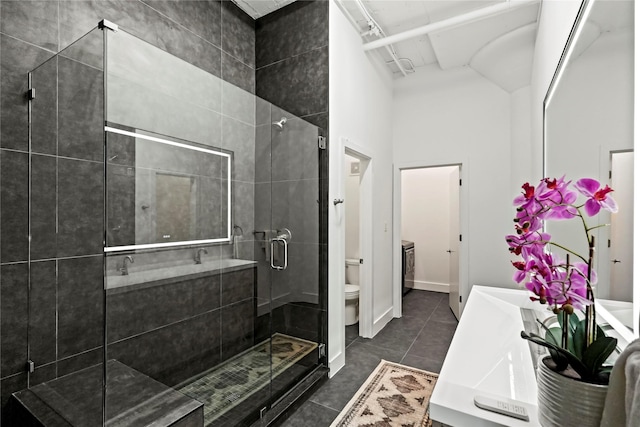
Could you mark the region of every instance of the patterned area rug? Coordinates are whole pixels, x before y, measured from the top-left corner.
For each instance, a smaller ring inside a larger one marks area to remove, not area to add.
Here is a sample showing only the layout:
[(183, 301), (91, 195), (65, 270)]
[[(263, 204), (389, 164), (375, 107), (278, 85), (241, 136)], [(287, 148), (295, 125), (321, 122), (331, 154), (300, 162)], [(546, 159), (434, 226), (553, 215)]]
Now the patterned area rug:
[(186, 395), (203, 403), (204, 410), (205, 426), (209, 424), (268, 384), (270, 380), (278, 375), (310, 353), (317, 347), (317, 343), (282, 334), (275, 333), (270, 340), (266, 340), (229, 360), (213, 368), (193, 382), (183, 386), (179, 390)]
[(382, 360), (378, 366), (334, 421), (330, 427), (431, 427), (432, 423), (429, 417), (429, 400), (437, 380), (437, 374)]

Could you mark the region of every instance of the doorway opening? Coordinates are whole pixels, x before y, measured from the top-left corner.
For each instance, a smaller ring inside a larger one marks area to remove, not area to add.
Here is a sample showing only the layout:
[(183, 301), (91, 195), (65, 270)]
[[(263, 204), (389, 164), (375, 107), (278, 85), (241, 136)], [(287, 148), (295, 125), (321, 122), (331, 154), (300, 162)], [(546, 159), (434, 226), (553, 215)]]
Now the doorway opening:
[(348, 341), (359, 337), (360, 293), (360, 225), (361, 221), (360, 212), (360, 186), (361, 182), (360, 169), (360, 159), (345, 152), (344, 166), (344, 213), (345, 235), (345, 246), (344, 250), (345, 258), (345, 335)]
[(459, 278), (460, 252), (460, 165), (439, 166), (400, 169), (400, 236), (403, 248), (413, 246), (414, 269), (412, 273), (409, 262), (404, 262), (400, 272), (404, 290), (402, 294), (407, 294), (407, 290), (414, 289), (448, 293), (450, 306), (457, 319), (460, 315), (460, 282)]
[(610, 278), (609, 299), (619, 301), (631, 302), (633, 297), (633, 290), (631, 285), (633, 281), (633, 230), (634, 224), (633, 201), (634, 188), (633, 183), (634, 158), (633, 151), (611, 152), (611, 186), (614, 190), (615, 199), (618, 203), (619, 211), (611, 216), (610, 239), (609, 239), (611, 267)]
[(373, 288), (372, 267), (373, 249), (372, 245), (373, 209), (372, 205), (373, 195), (373, 172), (372, 159), (364, 147), (357, 145), (345, 138), (341, 141), (343, 145), (342, 160), (343, 166), (342, 189), (344, 208), (344, 220), (343, 224), (344, 236), (344, 259), (342, 264), (345, 269), (344, 291), (345, 309), (344, 323), (346, 328), (346, 338), (362, 336), (370, 339), (373, 335), (374, 324), (373, 313)]

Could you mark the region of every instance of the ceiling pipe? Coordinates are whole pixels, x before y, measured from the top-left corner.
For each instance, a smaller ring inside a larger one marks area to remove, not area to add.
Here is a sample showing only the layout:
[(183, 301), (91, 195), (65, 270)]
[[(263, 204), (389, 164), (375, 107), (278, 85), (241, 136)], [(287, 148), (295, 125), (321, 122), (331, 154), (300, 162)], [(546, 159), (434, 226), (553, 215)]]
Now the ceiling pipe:
[[(364, 5), (360, 0), (355, 0), (355, 4), (357, 5), (360, 12), (365, 18), (370, 28), (369, 31), (380, 35), (385, 36), (384, 32), (381, 27), (373, 18), (369, 13)], [(407, 76), (407, 72), (403, 65), (399, 61), (399, 59), (390, 43), (384, 45), (388, 53), (391, 57), (393, 61), (399, 69), (403, 76)]]
[(431, 32), (456, 25), (462, 24), (477, 19), (486, 17), (506, 11), (525, 7), (534, 4), (539, 3), (539, 0), (507, 0), (506, 2), (476, 10), (439, 21), (422, 26), (400, 33), (370, 42), (363, 44), (364, 51), (374, 50), (392, 44), (427, 34)]

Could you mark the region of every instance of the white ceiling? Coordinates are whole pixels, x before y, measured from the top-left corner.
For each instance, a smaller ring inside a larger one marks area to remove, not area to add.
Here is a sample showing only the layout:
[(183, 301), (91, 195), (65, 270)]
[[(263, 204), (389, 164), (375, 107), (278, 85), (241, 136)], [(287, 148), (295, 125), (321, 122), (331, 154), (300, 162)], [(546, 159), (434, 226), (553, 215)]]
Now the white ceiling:
[[(436, 65), (444, 70), (459, 67), (470, 67), (505, 90), (511, 92), (530, 84), (532, 65), (540, 2), (512, 2), (515, 6), (438, 29), (417, 37), (395, 43), (392, 46), (401, 64), (408, 72), (423, 67)], [(425, 0), (360, 0), (368, 12), (388, 36), (449, 19), (487, 8), (493, 9), (506, 0), (497, 1)], [(354, 18), (356, 24), (363, 33), (368, 28), (367, 20), (360, 11), (356, 0), (341, 0), (342, 7)], [(378, 53), (394, 72), (394, 76), (401, 77), (400, 69), (386, 50), (381, 48)], [(369, 42), (381, 37), (365, 35), (362, 40)]]
[[(388, 36), (394, 35), (419, 27), (443, 21), (486, 8), (492, 8), (505, 2), (517, 6), (449, 26), (412, 38), (394, 43), (390, 46), (407, 74), (420, 68), (436, 64), (444, 70), (459, 67), (470, 67), (505, 90), (511, 92), (529, 84), (540, 5), (540, 1), (526, 2), (519, 0), (337, 0), (342, 8), (363, 36), (363, 44)], [(233, 0), (254, 18), (261, 16), (287, 4), (293, 0)], [(375, 55), (388, 64), (395, 77), (403, 77), (387, 48), (377, 48)], [(383, 31), (382, 35), (365, 34), (370, 28), (368, 20), (362, 12), (358, 1), (363, 5), (367, 12)]]

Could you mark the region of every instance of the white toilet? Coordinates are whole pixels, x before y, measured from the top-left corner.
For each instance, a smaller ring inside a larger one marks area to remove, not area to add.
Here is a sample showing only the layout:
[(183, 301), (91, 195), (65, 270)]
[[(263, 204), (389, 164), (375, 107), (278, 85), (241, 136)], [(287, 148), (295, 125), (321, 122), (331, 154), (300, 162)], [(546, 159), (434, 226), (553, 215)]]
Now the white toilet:
[(345, 325), (348, 326), (357, 323), (359, 319), (359, 294), (360, 290), (359, 281), (359, 265), (360, 267), (359, 259), (346, 259), (346, 272), (345, 297)]

